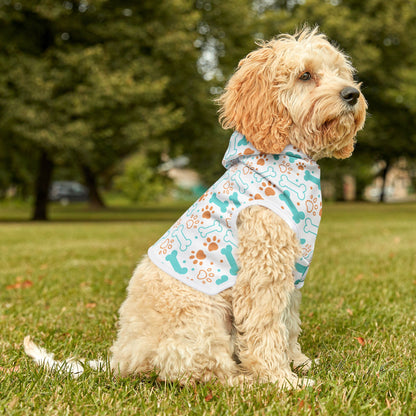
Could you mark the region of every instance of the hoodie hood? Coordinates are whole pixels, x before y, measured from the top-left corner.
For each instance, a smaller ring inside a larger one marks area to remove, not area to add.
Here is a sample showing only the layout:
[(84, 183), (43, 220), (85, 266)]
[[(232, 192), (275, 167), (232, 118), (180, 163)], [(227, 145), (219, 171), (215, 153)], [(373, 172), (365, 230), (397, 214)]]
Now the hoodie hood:
[[(247, 164), (245, 163), (254, 157), (264, 154), (259, 151), (247, 140), (245, 136), (237, 132), (233, 132), (226, 152), (225, 153), (222, 163), (225, 168), (229, 169), (237, 163)], [(309, 163), (314, 166), (317, 166), (316, 162), (311, 159), (302, 152), (298, 150), (292, 145), (288, 145), (282, 152), (280, 155), (284, 155), (289, 156), (292, 162), (296, 159), (300, 159), (304, 162)], [(274, 155), (274, 157), (277, 161), (279, 155)]]

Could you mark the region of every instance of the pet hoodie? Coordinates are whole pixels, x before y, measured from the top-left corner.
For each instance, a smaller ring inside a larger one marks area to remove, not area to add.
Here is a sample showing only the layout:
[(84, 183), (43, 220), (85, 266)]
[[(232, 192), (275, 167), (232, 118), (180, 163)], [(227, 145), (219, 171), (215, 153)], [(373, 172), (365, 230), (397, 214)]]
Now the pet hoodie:
[(223, 176), (196, 201), (162, 237), (149, 249), (148, 254), (153, 263), (170, 275), (191, 287), (210, 295), (216, 294), (234, 285), (236, 281), (239, 265), (237, 255), (238, 249), (237, 218), (240, 211), (252, 205), (260, 205), (270, 209), (284, 220), (295, 233), (301, 245), (302, 254), (295, 264), (294, 273), (294, 284), (297, 289), (302, 287), (311, 261), (322, 211), (322, 204), (320, 184), (320, 170), (317, 163), (292, 146), (288, 146), (278, 155), (260, 153), (239, 132), (233, 132), (222, 163), (227, 170)]

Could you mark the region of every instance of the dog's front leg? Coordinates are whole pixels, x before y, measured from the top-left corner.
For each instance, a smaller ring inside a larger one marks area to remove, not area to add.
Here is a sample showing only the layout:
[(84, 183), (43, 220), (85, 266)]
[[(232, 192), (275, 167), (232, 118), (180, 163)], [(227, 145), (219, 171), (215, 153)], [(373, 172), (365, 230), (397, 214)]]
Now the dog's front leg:
[(285, 321), (289, 332), (289, 356), (290, 360), (293, 364), (293, 367), (304, 373), (308, 372), (314, 364), (319, 364), (319, 359), (312, 360), (302, 353), (301, 347), (299, 343), (298, 338), (301, 332), (299, 310), (301, 299), (301, 293), (299, 289), (295, 289), (291, 295), (289, 306), (287, 310)]
[(285, 221), (266, 208), (254, 206), (241, 211), (238, 223), (240, 269), (236, 284), (233, 288), (233, 312), (235, 321), (237, 354), (242, 366), (248, 377), (263, 382), (275, 382), (284, 387), (296, 387), (309, 382), (299, 379), (290, 369), (289, 332), (286, 318), (291, 296), (295, 290), (292, 272), (295, 262), (299, 255), (300, 247), (295, 235)]

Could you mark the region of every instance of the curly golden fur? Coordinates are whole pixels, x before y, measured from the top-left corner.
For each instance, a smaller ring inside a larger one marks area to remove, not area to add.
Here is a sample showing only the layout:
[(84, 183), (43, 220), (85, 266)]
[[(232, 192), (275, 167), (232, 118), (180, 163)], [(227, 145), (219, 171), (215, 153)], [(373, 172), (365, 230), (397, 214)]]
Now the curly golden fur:
[[(120, 309), (118, 336), (111, 349), (111, 368), (119, 375), (140, 375), (156, 370), (161, 380), (198, 381), (216, 380), (228, 384), (263, 382), (273, 382), (282, 387), (298, 387), (312, 384), (312, 380), (301, 378), (292, 371), (291, 365), (308, 370), (313, 362), (301, 352), (298, 338), (300, 331), (299, 307), (301, 294), (294, 286), (293, 269), (301, 249), (296, 235), (284, 220), (265, 207), (251, 206), (241, 211), (237, 225), (239, 241), (238, 256), (240, 264), (236, 285), (216, 295), (210, 296), (189, 287), (157, 268), (146, 256), (136, 269), (128, 287), (127, 297)], [(353, 78), (354, 71), (348, 58), (328, 42), (324, 35), (307, 28), (293, 36), (283, 35), (263, 44), (241, 61), (219, 101), (221, 106), (220, 117), (223, 127), (240, 131), (260, 152), (278, 154), (290, 143), (315, 160), (324, 157), (344, 158), (351, 156), (357, 131), (363, 127), (367, 106), (365, 100)], [(35, 347), (26, 351), (33, 356), (42, 351)], [(30, 348), (30, 339), (25, 342)]]
[[(235, 286), (215, 296), (209, 296), (190, 288), (161, 271), (146, 257), (137, 268), (129, 285), (127, 298), (120, 309), (120, 324), (118, 337), (112, 348), (111, 367), (121, 375), (146, 373), (156, 368), (162, 380), (205, 381), (214, 379), (231, 384), (256, 381), (274, 382), (283, 387), (309, 385), (312, 381), (299, 378), (292, 370), (290, 364), (308, 371), (312, 362), (301, 351), (298, 341), (300, 330), (299, 308), (300, 292), (294, 288), (292, 272), (301, 248), (294, 233), (284, 220), (264, 207), (253, 206), (241, 211), (238, 223), (240, 269)], [(366, 102), (353, 78), (354, 70), (348, 58), (328, 42), (324, 35), (307, 28), (294, 36), (284, 35), (265, 43), (242, 60), (218, 101), (221, 105), (220, 117), (223, 127), (239, 131), (261, 152), (278, 154), (290, 143), (315, 160), (324, 157), (346, 158), (352, 154), (356, 134), (363, 126), (366, 113)], [(351, 100), (350, 91), (359, 95)]]
[[(221, 105), (220, 119), (224, 128), (231, 128), (245, 135), (257, 149), (265, 153), (280, 153), (288, 144), (292, 144), (314, 159), (325, 157), (347, 158), (352, 154), (354, 147), (354, 138), (357, 132), (364, 125), (366, 104), (364, 97), (360, 95), (356, 106), (352, 108), (339, 98), (339, 92), (345, 87), (351, 86), (360, 89), (353, 79), (354, 70), (348, 58), (328, 42), (323, 34), (318, 34), (316, 30), (305, 29), (295, 36), (282, 35), (269, 42), (262, 43), (260, 48), (250, 53), (247, 57), (240, 61), (238, 69), (229, 82), (224, 93), (218, 101)], [(311, 73), (311, 79), (300, 83), (299, 76), (306, 72)]]

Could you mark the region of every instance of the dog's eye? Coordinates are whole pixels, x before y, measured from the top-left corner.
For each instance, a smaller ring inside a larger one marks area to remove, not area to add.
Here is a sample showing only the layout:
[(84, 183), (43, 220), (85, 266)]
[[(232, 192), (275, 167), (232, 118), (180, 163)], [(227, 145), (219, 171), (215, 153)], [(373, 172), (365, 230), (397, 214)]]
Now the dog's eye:
[(310, 73), (309, 72), (305, 72), (298, 78), (303, 81), (307, 81), (311, 79), (312, 77)]

